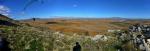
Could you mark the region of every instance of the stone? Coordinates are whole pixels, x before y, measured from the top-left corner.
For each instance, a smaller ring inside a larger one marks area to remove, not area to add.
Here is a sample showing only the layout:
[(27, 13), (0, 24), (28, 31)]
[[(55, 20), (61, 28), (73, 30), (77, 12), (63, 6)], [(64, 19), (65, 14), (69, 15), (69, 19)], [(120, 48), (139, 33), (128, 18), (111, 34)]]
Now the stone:
[(140, 50), (145, 51), (146, 49), (144, 45), (145, 44), (140, 44), (139, 46)]
[(91, 39), (95, 41), (99, 41), (99, 40), (103, 41), (107, 41), (108, 39), (108, 37), (104, 35), (97, 35), (91, 38)]

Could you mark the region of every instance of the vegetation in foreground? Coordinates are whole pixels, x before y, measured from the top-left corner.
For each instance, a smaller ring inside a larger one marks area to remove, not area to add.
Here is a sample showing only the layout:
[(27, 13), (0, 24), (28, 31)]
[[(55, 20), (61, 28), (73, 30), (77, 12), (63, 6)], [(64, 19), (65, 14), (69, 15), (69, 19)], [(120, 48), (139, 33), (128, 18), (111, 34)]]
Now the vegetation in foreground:
[[(97, 51), (115, 51), (121, 48), (122, 48), (124, 43), (123, 44), (122, 40), (118, 39), (117, 38), (115, 34), (115, 36), (111, 35), (110, 34), (111, 39), (110, 37), (107, 41), (104, 41), (100, 39), (96, 40), (96, 41), (92, 39), (92, 37), (91, 36), (79, 35), (76, 34), (72, 35), (68, 35), (61, 33), (57, 32), (53, 32), (43, 28), (39, 28), (26, 26), (10, 27), (12, 26), (1, 26), (0, 29), (4, 31), (4, 33), (2, 33), (3, 36), (7, 38), (10, 43), (9, 45), (12, 50), (13, 51), (37, 51), (35, 50), (40, 51), (71, 51), (73, 47), (75, 44), (75, 42), (79, 42), (81, 45), (83, 51), (94, 51), (92, 50)], [(16, 29), (16, 33), (15, 34), (12, 30)], [(121, 40), (119, 41), (117, 40)], [(129, 49), (131, 49), (130, 47)]]
[(133, 44), (129, 42), (128, 44), (129, 39), (128, 36), (127, 36), (122, 39), (118, 38), (118, 32), (105, 35), (88, 36), (86, 35), (80, 35), (76, 33), (68, 34), (62, 33), (58, 31), (54, 31), (47, 29), (49, 28), (39, 27), (34, 27), (27, 24), (24, 24), (14, 21), (5, 20), (11, 23), (14, 23), (18, 25), (13, 26), (13, 25), (11, 26), (3, 24), (0, 25), (0, 32), (1, 30), (0, 34), (4, 37), (8, 39), (6, 40), (10, 43), (9, 46), (10, 47), (12, 51), (71, 51), (73, 50), (73, 46), (75, 46), (75, 43), (78, 42), (79, 42), (82, 48), (82, 51), (116, 51), (122, 49), (126, 50), (127, 51), (132, 51), (134, 50), (132, 46)]

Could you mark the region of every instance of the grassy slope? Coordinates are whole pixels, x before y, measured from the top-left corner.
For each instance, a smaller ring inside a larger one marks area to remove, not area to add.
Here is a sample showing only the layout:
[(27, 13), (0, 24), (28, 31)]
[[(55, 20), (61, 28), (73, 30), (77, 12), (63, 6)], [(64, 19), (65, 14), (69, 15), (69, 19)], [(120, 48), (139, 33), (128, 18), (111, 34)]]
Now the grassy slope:
[[(16, 27), (11, 26), (7, 26), (3, 25), (4, 26), (0, 26), (0, 29), (4, 31), (6, 33), (1, 34), (6, 37), (7, 37), (7, 38), (10, 43), (10, 45), (9, 45), (12, 50), (13, 51), (37, 51), (35, 50), (42, 51), (68, 51), (72, 50), (72, 47), (76, 44), (74, 43), (78, 41), (79, 42), (80, 42), (83, 51), (108, 51), (112, 50), (110, 51), (114, 51), (117, 49), (113, 46), (117, 45), (118, 43), (117, 44), (114, 42), (118, 39), (114, 38), (112, 39), (114, 39), (113, 42), (111, 38), (111, 41), (106, 41), (108, 42), (102, 41), (96, 42), (90, 39), (90, 37), (82, 35), (83, 36), (75, 35), (72, 36), (60, 33), (52, 32), (45, 28), (33, 27), (25, 25), (21, 25)], [(18, 31), (14, 34), (12, 30), (16, 30)]]
[[(21, 27), (12, 27), (4, 26), (0, 28), (5, 31), (5, 33), (1, 35), (4, 35), (6, 38), (7, 36), (7, 38), (10, 43), (10, 47), (12, 50), (13, 51), (36, 51), (34, 50), (43, 51), (68, 51), (72, 50), (72, 48), (77, 41), (80, 42), (81, 46), (82, 46), (82, 50), (87, 51), (93, 51), (91, 50), (97, 51), (101, 50), (104, 51), (108, 51), (112, 50), (110, 51), (115, 50), (113, 51), (117, 50), (111, 45), (116, 45), (111, 43), (115, 42), (115, 38), (114, 41), (106, 41), (108, 42), (103, 41), (105, 42), (101, 41), (97, 42), (97, 43), (88, 38), (89, 37), (84, 36), (80, 36), (76, 35), (72, 36), (68, 35), (61, 35), (61, 33), (58, 34), (56, 33), (45, 30), (44, 31), (37, 28), (25, 26)], [(17, 33), (13, 34), (12, 30), (14, 29), (17, 29)]]
[[(73, 46), (75, 45), (75, 42), (79, 42), (81, 44), (82, 48), (83, 51), (114, 51), (118, 50), (116, 48), (117, 45), (117, 47), (121, 47), (120, 43), (121, 44), (122, 44), (115, 36), (111, 36), (114, 38), (112, 38), (107, 41), (103, 41), (99, 40), (100, 41), (96, 42), (90, 39), (90, 36), (88, 36), (73, 34), (69, 35), (61, 33), (54, 32), (46, 28), (35, 26), (36, 27), (28, 26), (25, 24), (18, 24), (21, 26), (15, 26), (17, 27), (11, 26), (0, 25), (0, 29), (4, 31), (6, 33), (2, 33), (3, 36), (7, 38), (10, 43), (9, 45), (12, 50), (13, 51), (37, 51), (35, 50), (40, 51), (71, 51)], [(12, 30), (16, 30), (17, 32), (14, 34)], [(44, 25), (42, 24), (36, 24), (34, 21), (35, 25)], [(92, 23), (86, 23), (89, 24), (94, 24)], [(80, 23), (79, 21), (78, 25)]]

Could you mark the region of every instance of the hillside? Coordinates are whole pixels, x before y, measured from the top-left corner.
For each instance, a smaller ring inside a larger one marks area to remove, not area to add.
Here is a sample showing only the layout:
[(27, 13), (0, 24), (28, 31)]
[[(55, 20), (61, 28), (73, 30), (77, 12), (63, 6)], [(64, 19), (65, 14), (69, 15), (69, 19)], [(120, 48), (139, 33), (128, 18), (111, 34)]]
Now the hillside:
[(127, 30), (129, 26), (135, 24), (139, 23), (144, 24), (150, 24), (150, 21), (148, 20), (141, 20), (143, 19), (139, 20), (135, 19), (131, 19), (115, 18), (109, 18), (103, 19), (105, 18), (101, 19), (100, 18), (98, 19), (86, 19), (88, 18), (82, 19), (76, 19), (78, 18), (74, 19), (70, 19), (60, 18), (44, 19), (39, 19), (41, 18), (37, 19), (38, 20), (34, 21), (32, 19), (24, 21), (21, 21), (22, 23), (26, 23), (32, 26), (41, 27), (46, 27), (50, 29), (51, 30), (55, 31), (59, 31), (67, 34), (76, 33), (82, 35), (89, 35), (93, 36), (99, 34), (109, 34), (108, 31), (109, 30)]
[(1, 25), (10, 26), (19, 26), (20, 23), (6, 16), (0, 14), (0, 27)]
[(12, 19), (8, 17), (1, 14), (0, 15), (0, 19), (3, 20), (12, 20)]
[(66, 33), (73, 33), (84, 34), (89, 33), (87, 34), (94, 36), (92, 35), (101, 34), (107, 34), (107, 30), (118, 30), (125, 29), (127, 28), (129, 24), (128, 23), (124, 23), (120, 22), (120, 24), (118, 20), (103, 19), (97, 19), (96, 20), (94, 19), (89, 20), (91, 19), (88, 20), (84, 19), (83, 20), (75, 19), (70, 20), (72, 19), (50, 19), (48, 20), (43, 20), (29, 21), (23, 21), (23, 23), (26, 23), (31, 25), (34, 26), (47, 27), (51, 30), (58, 31)]
[[(112, 50), (110, 51), (115, 51), (119, 48), (122, 48), (124, 44), (122, 41), (118, 41), (119, 39), (118, 40), (115, 33), (113, 33), (109, 35), (102, 35), (90, 36), (80, 35), (75, 33), (65, 34), (67, 33), (62, 33), (58, 31), (53, 31), (52, 29), (45, 27), (32, 26), (27, 24), (18, 22), (14, 22), (14, 24), (16, 24), (20, 26), (6, 25), (0, 25), (0, 32), (1, 38), (5, 38), (9, 45), (7, 46), (9, 47), (11, 51), (70, 51), (72, 50), (74, 45), (75, 45), (75, 42), (79, 42), (81, 46), (83, 51), (108, 51)], [(69, 25), (73, 26), (80, 26), (81, 23), (81, 27), (83, 23), (89, 24), (93, 24), (95, 23), (88, 22), (84, 21), (86, 22), (79, 22), (75, 20), (70, 21), (73, 25), (71, 25), (70, 22), (65, 22), (65, 23), (69, 23)], [(132, 44), (127, 44), (128, 49), (130, 49), (134, 50), (130, 45), (132, 45)], [(57, 26), (58, 22), (49, 22), (46, 24), (56, 24)], [(37, 24), (41, 26), (42, 25), (44, 26), (41, 21), (37, 23)], [(37, 25), (36, 23), (36, 22), (29, 22), (31, 23), (35, 23), (35, 24), (32, 25)], [(13, 23), (12, 21), (8, 21), (9, 23)], [(61, 25), (64, 25), (62, 24), (58, 23)], [(95, 25), (97, 23), (96, 21)], [(40, 25), (39, 23), (40, 23), (42, 24)], [(3, 20), (6, 21), (8, 20)], [(74, 22), (71, 21), (76, 21)], [(73, 24), (78, 24), (76, 25)], [(14, 19), (13, 21), (15, 21)], [(83, 29), (85, 29), (84, 27)], [(128, 45), (129, 45), (129, 47), (128, 46)]]

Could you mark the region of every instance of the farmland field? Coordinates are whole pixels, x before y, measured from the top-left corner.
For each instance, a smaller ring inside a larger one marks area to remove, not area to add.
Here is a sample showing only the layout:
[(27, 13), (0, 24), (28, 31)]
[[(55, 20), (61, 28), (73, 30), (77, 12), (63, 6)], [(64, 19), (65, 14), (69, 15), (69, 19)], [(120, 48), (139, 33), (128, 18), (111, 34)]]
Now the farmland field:
[[(128, 25), (139, 23), (136, 21), (124, 21), (109, 19), (82, 19), (84, 20), (78, 19), (67, 19), (55, 18), (57, 19), (42, 20), (38, 20), (34, 21), (30, 20), (23, 21), (21, 22), (26, 23), (33, 26), (47, 27), (51, 30), (55, 31), (59, 31), (65, 33), (74, 33), (83, 34), (87, 34), (93, 36), (97, 34), (105, 34), (109, 33), (106, 31), (111, 30), (123, 30), (121, 29), (125, 30), (130, 26)], [(146, 22), (150, 22), (150, 21), (148, 21)], [(145, 21), (144, 25), (146, 23)]]

